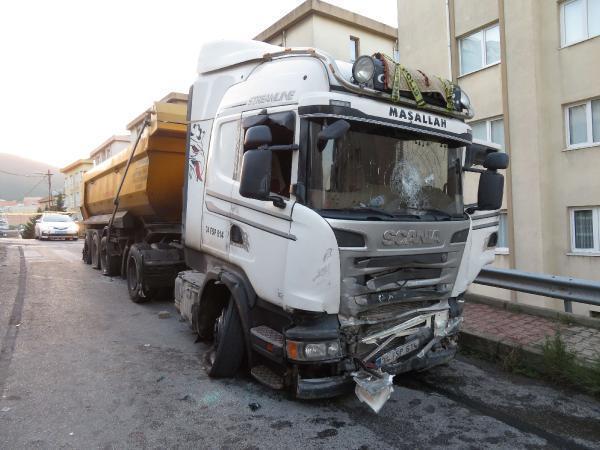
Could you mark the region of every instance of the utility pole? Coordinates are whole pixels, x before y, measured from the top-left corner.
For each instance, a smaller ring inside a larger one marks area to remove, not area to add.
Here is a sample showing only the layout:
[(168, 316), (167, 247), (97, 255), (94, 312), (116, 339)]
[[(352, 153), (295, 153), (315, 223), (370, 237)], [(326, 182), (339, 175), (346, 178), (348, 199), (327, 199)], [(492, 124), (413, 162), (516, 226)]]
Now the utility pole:
[(51, 177), (53, 176), (53, 172), (52, 174), (49, 169), (48, 169), (46, 173), (36, 173), (36, 175), (40, 175), (44, 177), (47, 177), (48, 187), (48, 198), (49, 204), (48, 209), (51, 209), (53, 205), (52, 191), (51, 186)]
[(51, 173), (49, 169), (48, 169), (46, 175), (48, 179), (48, 194), (50, 209), (52, 208), (53, 204), (52, 192), (51, 187), (51, 178), (53, 174)]

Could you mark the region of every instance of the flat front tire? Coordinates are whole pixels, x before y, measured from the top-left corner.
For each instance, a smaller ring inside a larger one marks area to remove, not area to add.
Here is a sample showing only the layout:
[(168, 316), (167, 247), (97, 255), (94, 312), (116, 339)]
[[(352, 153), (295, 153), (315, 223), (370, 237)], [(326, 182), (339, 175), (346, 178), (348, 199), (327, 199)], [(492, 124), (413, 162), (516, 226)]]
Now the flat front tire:
[(245, 348), (243, 332), (239, 313), (235, 304), (231, 297), (226, 305), (223, 309), (215, 321), (214, 327), (213, 344), (206, 356), (207, 371), (209, 376), (217, 378), (234, 376), (239, 369), (243, 361)]

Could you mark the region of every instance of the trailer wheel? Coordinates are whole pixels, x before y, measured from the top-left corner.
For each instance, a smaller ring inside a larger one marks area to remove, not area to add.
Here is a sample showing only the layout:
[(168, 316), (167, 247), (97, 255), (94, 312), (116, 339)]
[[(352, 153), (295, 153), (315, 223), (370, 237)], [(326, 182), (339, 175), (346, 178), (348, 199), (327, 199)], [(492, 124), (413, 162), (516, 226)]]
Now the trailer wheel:
[(244, 356), (244, 337), (239, 314), (233, 299), (230, 298), (227, 305), (223, 308), (220, 314), (215, 321), (214, 327), (213, 344), (211, 348), (206, 355), (207, 371), (209, 376), (217, 378), (220, 377), (230, 377), (234, 376), (242, 364)]
[(91, 264), (91, 233), (90, 231), (86, 231), (84, 240), (84, 244), (82, 252), (82, 259), (85, 264)]
[(100, 256), (100, 236), (98, 230), (92, 230), (91, 235), (91, 262), (92, 268), (97, 269), (101, 269)]
[(142, 256), (137, 245), (133, 244), (129, 250), (127, 261), (127, 282), (130, 299), (135, 303), (143, 303), (149, 301), (154, 295), (154, 290), (149, 289), (144, 287), (143, 272), (143, 265)]
[(120, 272), (120, 257), (113, 255), (109, 255), (108, 248), (108, 243), (107, 236), (103, 236), (100, 243), (100, 258), (101, 268), (103, 275), (108, 276), (114, 276)]

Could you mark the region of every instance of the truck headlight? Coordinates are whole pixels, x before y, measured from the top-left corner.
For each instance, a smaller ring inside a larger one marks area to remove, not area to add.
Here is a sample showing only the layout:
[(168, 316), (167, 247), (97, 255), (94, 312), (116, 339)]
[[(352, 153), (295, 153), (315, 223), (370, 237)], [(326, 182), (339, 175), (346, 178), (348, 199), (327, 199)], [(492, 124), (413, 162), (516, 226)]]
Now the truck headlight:
[(372, 80), (375, 72), (375, 64), (372, 57), (367, 55), (364, 55), (357, 58), (353, 65), (352, 70), (353, 77), (356, 82), (360, 84), (365, 84)]
[(453, 100), (455, 109), (458, 111), (467, 110), (467, 116), (471, 119), (474, 115), (474, 110), (471, 103), (470, 99), (466, 92), (456, 85), (454, 85)]
[(286, 343), (286, 352), (288, 359), (298, 361), (316, 361), (336, 359), (342, 356), (341, 346), (339, 340), (323, 342), (302, 342), (287, 340)]

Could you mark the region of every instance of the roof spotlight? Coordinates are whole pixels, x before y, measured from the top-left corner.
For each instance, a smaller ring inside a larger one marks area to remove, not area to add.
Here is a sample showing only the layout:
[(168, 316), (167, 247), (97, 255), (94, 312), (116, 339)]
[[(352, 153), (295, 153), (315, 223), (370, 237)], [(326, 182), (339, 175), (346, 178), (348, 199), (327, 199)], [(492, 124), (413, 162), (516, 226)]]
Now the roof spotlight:
[(375, 71), (375, 64), (371, 56), (363, 55), (358, 57), (354, 63), (352, 68), (352, 72), (355, 82), (362, 84), (368, 83), (373, 78)]

